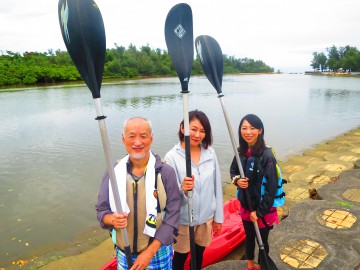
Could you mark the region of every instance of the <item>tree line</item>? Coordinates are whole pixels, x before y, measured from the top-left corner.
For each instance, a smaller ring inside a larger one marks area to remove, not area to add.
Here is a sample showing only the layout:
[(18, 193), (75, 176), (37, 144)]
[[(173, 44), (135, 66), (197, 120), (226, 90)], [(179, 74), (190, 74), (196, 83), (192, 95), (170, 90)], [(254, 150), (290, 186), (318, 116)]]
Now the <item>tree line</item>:
[[(77, 81), (82, 79), (72, 61), (70, 56), (67, 51), (51, 50), (43, 53), (37, 52), (26, 52), (22, 54), (16, 52), (8, 51), (0, 54), (0, 86), (30, 85), (41, 83), (51, 83), (73, 81)], [(138, 49), (134, 45), (130, 44), (127, 49), (125, 47), (115, 44), (115, 48), (106, 49), (104, 73), (102, 78), (134, 78), (152, 76), (175, 76), (177, 75), (172, 63), (170, 56), (166, 50), (156, 49), (151, 49), (149, 45), (143, 46)], [(261, 73), (274, 72), (273, 68), (266, 65), (263, 61), (246, 58), (239, 59), (232, 56), (224, 55), (224, 73)], [(199, 60), (195, 59), (191, 75), (198, 75), (203, 73)]]
[(348, 46), (336, 48), (334, 45), (326, 49), (327, 55), (321, 51), (321, 53), (315, 52), (313, 54), (313, 60), (311, 61), (311, 65), (314, 69), (318, 69), (322, 71), (329, 70), (334, 72), (340, 70), (358, 72), (360, 71), (360, 51), (355, 47)]

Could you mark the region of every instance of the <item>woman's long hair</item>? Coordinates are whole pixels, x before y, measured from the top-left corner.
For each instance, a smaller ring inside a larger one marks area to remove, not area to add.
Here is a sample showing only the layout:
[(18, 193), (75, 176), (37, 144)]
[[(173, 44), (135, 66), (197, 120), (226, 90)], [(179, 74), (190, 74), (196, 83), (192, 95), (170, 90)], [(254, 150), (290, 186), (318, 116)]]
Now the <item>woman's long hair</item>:
[(257, 116), (253, 114), (248, 114), (242, 118), (240, 122), (238, 131), (239, 139), (239, 148), (240, 156), (245, 156), (247, 152), (249, 147), (247, 142), (242, 138), (241, 133), (241, 127), (245, 119), (246, 120), (248, 121), (250, 125), (257, 129), (262, 129), (262, 133), (260, 134), (259, 135), (255, 144), (252, 148), (252, 155), (257, 157), (261, 156), (266, 146), (265, 147), (264, 132), (264, 127), (262, 122), (260, 118)]

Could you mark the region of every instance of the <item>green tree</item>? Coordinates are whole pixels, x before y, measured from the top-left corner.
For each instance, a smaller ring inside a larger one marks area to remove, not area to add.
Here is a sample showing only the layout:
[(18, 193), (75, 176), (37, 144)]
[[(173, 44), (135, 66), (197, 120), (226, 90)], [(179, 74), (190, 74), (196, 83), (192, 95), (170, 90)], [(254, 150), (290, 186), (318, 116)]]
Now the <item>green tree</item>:
[[(16, 52), (8, 51), (4, 54), (0, 55), (0, 86), (19, 85), (42, 83), (49, 83), (67, 81), (81, 80), (81, 77), (73, 63), (71, 58), (68, 52), (59, 50), (55, 51), (49, 50), (43, 53), (37, 52), (26, 52), (22, 54)], [(142, 76), (177, 76), (170, 56), (166, 50), (156, 49), (152, 49), (149, 45), (143, 46), (138, 50), (135, 45), (131, 44), (126, 48), (115, 43), (115, 48), (107, 49), (105, 55), (104, 78), (132, 78)], [(263, 61), (246, 58), (238, 59), (233, 56), (224, 55), (224, 73), (259, 72), (273, 72), (273, 68), (266, 65)], [(203, 74), (199, 60), (195, 58), (193, 66), (192, 74)], [(344, 51), (345, 56), (347, 51)]]
[(328, 59), (327, 64), (330, 69), (334, 71), (338, 70), (341, 66), (340, 61), (340, 54), (338, 49), (334, 45), (331, 47), (326, 49), (328, 53)]
[(350, 47), (348, 44), (348, 46), (341, 48), (342, 55), (341, 64), (344, 69), (349, 70), (360, 70), (360, 52), (354, 47)]
[(320, 53), (314, 52), (313, 55), (313, 59), (311, 63), (311, 65), (313, 68), (314, 69), (321, 69), (319, 70), (324, 71), (326, 68), (327, 58), (325, 54), (324, 53)]

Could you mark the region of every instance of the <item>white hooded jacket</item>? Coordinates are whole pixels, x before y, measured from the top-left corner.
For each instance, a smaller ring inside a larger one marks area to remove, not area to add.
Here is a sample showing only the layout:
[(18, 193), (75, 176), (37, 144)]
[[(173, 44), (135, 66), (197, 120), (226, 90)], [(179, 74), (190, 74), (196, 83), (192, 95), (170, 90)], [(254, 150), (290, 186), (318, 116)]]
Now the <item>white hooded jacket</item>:
[[(219, 167), (215, 151), (210, 145), (206, 150), (201, 144), (201, 153), (198, 167), (191, 161), (191, 167), (192, 175), (194, 175), (195, 183), (193, 191), (193, 205), (194, 225), (199, 225), (204, 223), (212, 217), (216, 223), (223, 223), (224, 219), (223, 208), (223, 195), (222, 184)], [(165, 156), (165, 161), (174, 168), (176, 175), (181, 195), (181, 203), (180, 224), (187, 225), (189, 224), (188, 199), (181, 187), (181, 183), (186, 176), (185, 150), (182, 148), (180, 143), (177, 143)]]

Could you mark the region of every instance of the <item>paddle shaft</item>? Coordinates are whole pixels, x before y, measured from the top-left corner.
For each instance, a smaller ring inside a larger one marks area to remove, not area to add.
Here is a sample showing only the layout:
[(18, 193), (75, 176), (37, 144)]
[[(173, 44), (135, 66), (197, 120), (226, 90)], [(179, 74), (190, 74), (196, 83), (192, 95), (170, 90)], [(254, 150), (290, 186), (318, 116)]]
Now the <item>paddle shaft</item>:
[[(179, 78), (181, 85), (183, 100), (184, 135), (185, 151), (186, 173), (186, 177), (192, 177), (191, 168), (190, 140), (189, 131), (188, 89), (188, 85), (193, 64), (194, 58), (193, 23), (191, 7), (185, 3), (179, 3), (171, 8), (166, 18), (165, 25), (165, 38), (168, 49), (168, 52), (172, 60), (175, 69)], [(188, 191), (189, 232), (191, 257), (191, 266), (192, 270), (196, 270), (196, 260), (195, 243), (193, 217), (193, 208), (192, 191)]]
[[(184, 130), (185, 153), (186, 171), (186, 177), (192, 177), (191, 162), (190, 143), (189, 120), (188, 97), (188, 91), (182, 91), (183, 103)], [(191, 269), (196, 269), (196, 260), (195, 243), (193, 211), (193, 191), (189, 189), (188, 194), (188, 201), (189, 223), (189, 233), (190, 241), (191, 261)]]
[[(103, 114), (100, 99), (100, 91), (104, 67), (106, 50), (106, 38), (104, 25), (100, 10), (93, 0), (59, 0), (58, 7), (58, 13), (60, 26), (64, 42), (71, 57), (75, 65), (91, 92), (95, 103), (98, 121), (103, 144), (104, 152), (111, 185), (113, 191), (113, 195), (117, 212), (122, 213), (122, 208), (120, 198), (113, 166), (110, 156), (110, 148)], [(124, 243), (124, 249), (129, 266), (132, 266), (132, 257), (126, 229), (121, 229)]]
[[(226, 123), (230, 137), (235, 157), (239, 170), (241, 178), (245, 178), (245, 176), (241, 163), (240, 157), (236, 146), (236, 142), (223, 99), (223, 94), (221, 90), (222, 85), (223, 67), (223, 55), (220, 46), (216, 40), (210, 36), (203, 35), (196, 38), (195, 42), (197, 51), (202, 67), (207, 78), (217, 91), (218, 95), (224, 115)], [(261, 260), (260, 262), (262, 269), (270, 270), (267, 255), (264, 248), (257, 221), (253, 221), (259, 247), (262, 252), (266, 265), (263, 266)], [(247, 201), (251, 212), (253, 211), (252, 208), (251, 201), (248, 189), (246, 187), (245, 192)], [(277, 269), (275, 265), (271, 270)], [(270, 257), (268, 259), (272, 261)]]
[[(240, 158), (238, 150), (237, 150), (235, 138), (233, 132), (233, 131), (229, 118), (224, 102), (223, 98), (224, 94), (219, 94), (218, 97), (220, 101), (223, 112), (230, 137), (237, 164), (239, 169), (240, 175), (241, 178), (245, 178), (245, 175), (242, 167)], [(260, 250), (261, 251), (263, 252), (265, 261), (267, 268), (268, 270), (269, 268), (267, 260), (267, 256), (261, 236), (258, 225), (257, 221), (253, 221), (254, 226), (257, 239)], [(250, 197), (248, 189), (246, 187), (245, 192), (245, 194), (248, 205), (251, 212), (253, 211)]]
[[(101, 101), (99, 97), (94, 99), (96, 110), (97, 116), (96, 120), (98, 120), (99, 127), (101, 135), (104, 152), (107, 167), (109, 175), (110, 183), (112, 188), (113, 194), (116, 210), (119, 213), (123, 213), (118, 187), (114, 170), (112, 161), (111, 160), (110, 150), (110, 146), (105, 123), (105, 117), (102, 110)], [(133, 265), (131, 251), (127, 232), (126, 228), (122, 228), (121, 232), (124, 244), (124, 252), (126, 256), (129, 269)]]

